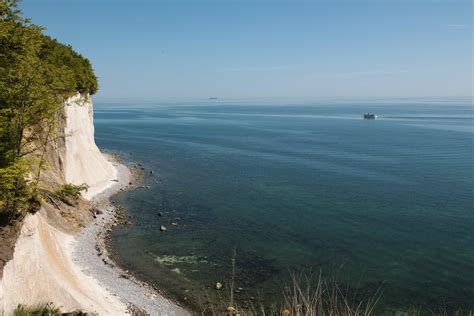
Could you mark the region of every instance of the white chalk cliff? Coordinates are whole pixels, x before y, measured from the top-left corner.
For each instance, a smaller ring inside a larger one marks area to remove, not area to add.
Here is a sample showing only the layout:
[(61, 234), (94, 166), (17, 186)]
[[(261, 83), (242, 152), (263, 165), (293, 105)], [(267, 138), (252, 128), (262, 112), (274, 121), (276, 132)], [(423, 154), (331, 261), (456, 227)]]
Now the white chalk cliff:
[[(50, 220), (50, 214), (43, 208), (34, 215), (27, 215), (15, 247), (13, 258), (4, 266), (3, 277), (0, 281), (0, 315), (12, 315), (14, 310), (19, 303), (30, 306), (52, 302), (63, 311), (72, 311), (77, 309), (102, 315), (122, 315), (126, 313), (126, 306), (116, 297), (111, 295), (94, 279), (88, 276), (73, 262), (72, 257), (74, 238), (72, 234), (53, 225)], [(59, 148), (62, 162), (62, 178), (66, 183), (87, 184), (90, 188), (84, 196), (88, 200), (111, 185), (118, 174), (115, 168), (101, 153), (94, 142), (94, 132), (92, 104), (88, 96), (78, 94), (66, 100), (64, 109), (65, 119), (64, 130), (66, 137), (64, 143), (64, 148)]]
[(111, 185), (111, 181), (116, 178), (117, 172), (110, 162), (106, 160), (96, 145), (94, 138), (93, 107), (89, 96), (78, 94), (66, 100), (65, 105), (65, 109), (66, 123), (64, 132), (66, 136), (65, 143), (64, 168), (64, 177), (66, 182), (78, 185), (86, 183), (89, 187), (88, 191), (83, 194), (86, 199), (90, 199), (95, 195)]

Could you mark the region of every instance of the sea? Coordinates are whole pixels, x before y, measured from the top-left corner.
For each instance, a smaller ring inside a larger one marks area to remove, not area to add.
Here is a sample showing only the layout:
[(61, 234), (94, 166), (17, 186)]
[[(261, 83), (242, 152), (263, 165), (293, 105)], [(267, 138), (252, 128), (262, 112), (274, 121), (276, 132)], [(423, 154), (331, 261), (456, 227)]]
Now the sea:
[[(233, 279), (238, 292), (234, 295), (237, 301), (261, 300), (268, 304), (281, 302), (282, 294), (295, 276), (336, 281), (348, 293), (369, 297), (380, 291), (379, 310), (391, 311), (417, 308), (474, 309), (474, 120), (472, 98), (413, 99), (308, 99), (201, 100), (113, 103), (97, 102), (94, 113), (96, 142), (103, 150), (119, 153), (126, 164), (143, 170), (143, 186), (117, 195), (113, 198), (133, 220), (133, 225), (116, 227), (109, 241), (109, 248), (118, 263), (144, 280), (156, 285), (164, 294), (197, 310), (204, 300), (214, 295), (216, 282), (222, 283), (224, 294)], [(370, 112), (379, 116), (374, 120), (363, 120), (363, 114)]]

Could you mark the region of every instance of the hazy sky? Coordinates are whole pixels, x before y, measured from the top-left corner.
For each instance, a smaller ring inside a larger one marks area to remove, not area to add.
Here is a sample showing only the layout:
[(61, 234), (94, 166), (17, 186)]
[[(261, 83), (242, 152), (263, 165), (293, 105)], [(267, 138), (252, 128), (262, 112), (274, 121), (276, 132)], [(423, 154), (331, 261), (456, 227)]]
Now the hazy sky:
[(46, 33), (71, 46), (91, 60), (100, 81), (100, 91), (95, 99), (102, 100), (146, 100), (174, 98), (244, 97), (352, 97), (468, 96), (472, 94), (472, 4), (470, 0), (357, 0), (273, 1), (269, 0), (219, 1), (177, 0), (173, 1), (111, 0), (24, 0), (21, 5), (25, 16), (32, 18), (34, 22), (47, 27)]

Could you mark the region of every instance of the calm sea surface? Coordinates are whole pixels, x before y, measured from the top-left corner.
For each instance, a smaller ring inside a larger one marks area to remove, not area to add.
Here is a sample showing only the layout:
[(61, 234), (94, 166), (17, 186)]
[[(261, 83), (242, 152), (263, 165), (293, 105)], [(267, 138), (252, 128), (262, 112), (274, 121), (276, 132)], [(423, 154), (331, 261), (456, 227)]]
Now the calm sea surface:
[[(383, 286), (383, 306), (442, 305), (474, 308), (474, 210), (473, 109), (470, 100), (382, 100), (326, 102), (216, 101), (145, 104), (97, 104), (95, 111), (96, 141), (101, 148), (122, 153), (126, 162), (143, 164), (146, 175), (145, 183), (151, 187), (120, 194), (114, 197), (134, 219), (134, 226), (116, 228), (110, 244), (119, 263), (145, 279), (154, 281), (169, 295), (195, 303), (205, 288), (208, 292), (216, 281), (228, 282), (232, 249), (236, 246), (236, 284), (246, 290), (237, 295), (241, 300), (252, 296), (279, 297), (291, 271), (311, 269), (326, 276), (337, 276), (346, 285), (369, 293)], [(379, 114), (379, 119), (372, 121), (362, 120), (362, 114), (369, 111)], [(159, 232), (160, 224), (168, 227), (165, 233)]]

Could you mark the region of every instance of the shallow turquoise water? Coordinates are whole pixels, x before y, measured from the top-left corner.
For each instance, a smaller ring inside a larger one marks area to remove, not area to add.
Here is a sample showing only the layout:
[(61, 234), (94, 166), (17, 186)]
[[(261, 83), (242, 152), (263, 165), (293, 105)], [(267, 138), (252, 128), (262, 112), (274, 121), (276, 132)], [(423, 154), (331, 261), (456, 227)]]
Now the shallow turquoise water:
[[(144, 104), (97, 104), (95, 112), (96, 139), (99, 147), (122, 153), (126, 161), (143, 163), (146, 172), (153, 169), (156, 175), (145, 178), (150, 190), (136, 190), (115, 197), (134, 218), (135, 226), (115, 230), (111, 242), (117, 261), (148, 280), (154, 280), (171, 295), (193, 297), (205, 286), (228, 279), (230, 257), (233, 247), (237, 248), (237, 284), (247, 290), (241, 296), (256, 295), (257, 290), (270, 297), (278, 297), (289, 272), (298, 269), (322, 270), (325, 275), (337, 275), (351, 286), (370, 292), (380, 286), (384, 287), (384, 306), (444, 305), (474, 308), (474, 238), (473, 191), (474, 185), (473, 136), (473, 111), (469, 100), (410, 100), (406, 99), (326, 102), (243, 101), (239, 102), (199, 102)], [(377, 121), (363, 121), (360, 115), (369, 111), (381, 115)], [(159, 225), (167, 225), (167, 233), (159, 233)], [(170, 225), (180, 218), (178, 227)]]

